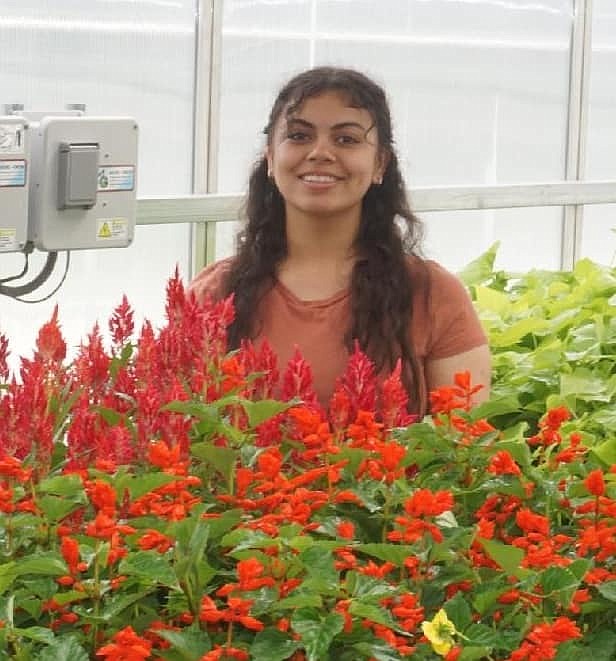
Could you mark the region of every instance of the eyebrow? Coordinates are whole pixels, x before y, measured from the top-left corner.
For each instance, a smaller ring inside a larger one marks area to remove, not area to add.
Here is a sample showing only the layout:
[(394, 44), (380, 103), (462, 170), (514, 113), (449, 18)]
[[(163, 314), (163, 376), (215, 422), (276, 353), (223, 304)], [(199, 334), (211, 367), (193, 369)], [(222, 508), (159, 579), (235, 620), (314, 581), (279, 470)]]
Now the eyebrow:
[[(347, 121), (349, 122), (343, 122), (336, 124), (331, 127), (332, 130), (338, 130), (346, 128), (356, 128), (361, 130), (367, 133), (374, 126), (372, 125), (367, 128), (361, 124), (357, 122)], [(299, 124), (308, 128), (315, 128), (315, 125), (308, 121), (301, 118), (292, 117), (287, 119), (287, 125), (294, 124)]]

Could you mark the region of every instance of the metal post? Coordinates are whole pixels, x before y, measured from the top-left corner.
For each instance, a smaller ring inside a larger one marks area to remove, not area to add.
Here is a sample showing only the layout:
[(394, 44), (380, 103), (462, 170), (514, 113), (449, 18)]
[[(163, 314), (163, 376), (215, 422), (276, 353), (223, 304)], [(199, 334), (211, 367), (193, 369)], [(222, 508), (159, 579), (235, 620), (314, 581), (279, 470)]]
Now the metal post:
[[(195, 68), (194, 137), (193, 160), (193, 194), (198, 195), (215, 192), (217, 188), (217, 169), (221, 50), (222, 24), (222, 0), (198, 0), (196, 63)], [(192, 246), (190, 272), (192, 276), (215, 257), (215, 249), (216, 227), (214, 223), (194, 223), (191, 230), (191, 242)]]
[[(585, 164), (589, 102), (591, 54), (592, 50), (592, 0), (574, 0), (574, 20), (572, 40), (568, 118), (566, 173), (566, 180), (583, 180), (585, 172)], [(580, 205), (565, 207), (564, 213), (561, 252), (561, 267), (567, 270), (572, 269), (580, 254), (584, 206)]]

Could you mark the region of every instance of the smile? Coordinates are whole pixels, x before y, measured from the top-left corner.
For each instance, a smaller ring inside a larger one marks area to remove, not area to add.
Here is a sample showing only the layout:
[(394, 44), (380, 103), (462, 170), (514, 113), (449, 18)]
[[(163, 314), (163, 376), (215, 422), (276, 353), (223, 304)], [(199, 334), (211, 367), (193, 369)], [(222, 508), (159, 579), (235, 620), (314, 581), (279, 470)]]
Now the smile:
[(306, 182), (313, 183), (335, 183), (339, 178), (329, 175), (306, 174), (306, 175), (299, 176), (301, 180)]

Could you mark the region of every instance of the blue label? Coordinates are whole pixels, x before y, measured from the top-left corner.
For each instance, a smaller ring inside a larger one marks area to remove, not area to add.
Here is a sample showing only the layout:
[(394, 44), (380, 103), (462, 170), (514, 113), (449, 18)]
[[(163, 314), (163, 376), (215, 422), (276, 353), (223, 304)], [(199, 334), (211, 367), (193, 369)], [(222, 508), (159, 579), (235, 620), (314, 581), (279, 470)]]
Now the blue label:
[(22, 160), (2, 160), (0, 163), (0, 187), (24, 187), (26, 183), (26, 161)]
[(135, 186), (135, 166), (104, 166), (98, 168), (98, 192), (133, 191)]

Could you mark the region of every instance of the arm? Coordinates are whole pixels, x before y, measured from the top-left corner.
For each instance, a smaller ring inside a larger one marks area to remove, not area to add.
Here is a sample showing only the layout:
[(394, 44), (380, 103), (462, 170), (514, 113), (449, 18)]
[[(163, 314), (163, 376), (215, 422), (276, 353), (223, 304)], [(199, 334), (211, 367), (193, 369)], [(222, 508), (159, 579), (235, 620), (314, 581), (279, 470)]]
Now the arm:
[(483, 345), (446, 358), (435, 359), (427, 361), (425, 366), (428, 391), (443, 386), (451, 386), (454, 382), (454, 375), (458, 372), (469, 371), (471, 375), (471, 385), (483, 385), (484, 387), (473, 396), (474, 404), (479, 404), (487, 400), (490, 394), (491, 372), (491, 357), (488, 345)]
[(454, 374), (469, 371), (472, 386), (485, 386), (474, 395), (474, 403), (478, 404), (487, 400), (490, 394), (491, 374), (491, 357), (487, 338), (467, 290), (459, 279), (435, 263), (431, 262), (430, 319), (429, 319), (431, 338), (425, 358), (425, 375), (428, 392), (438, 387), (454, 385)]

